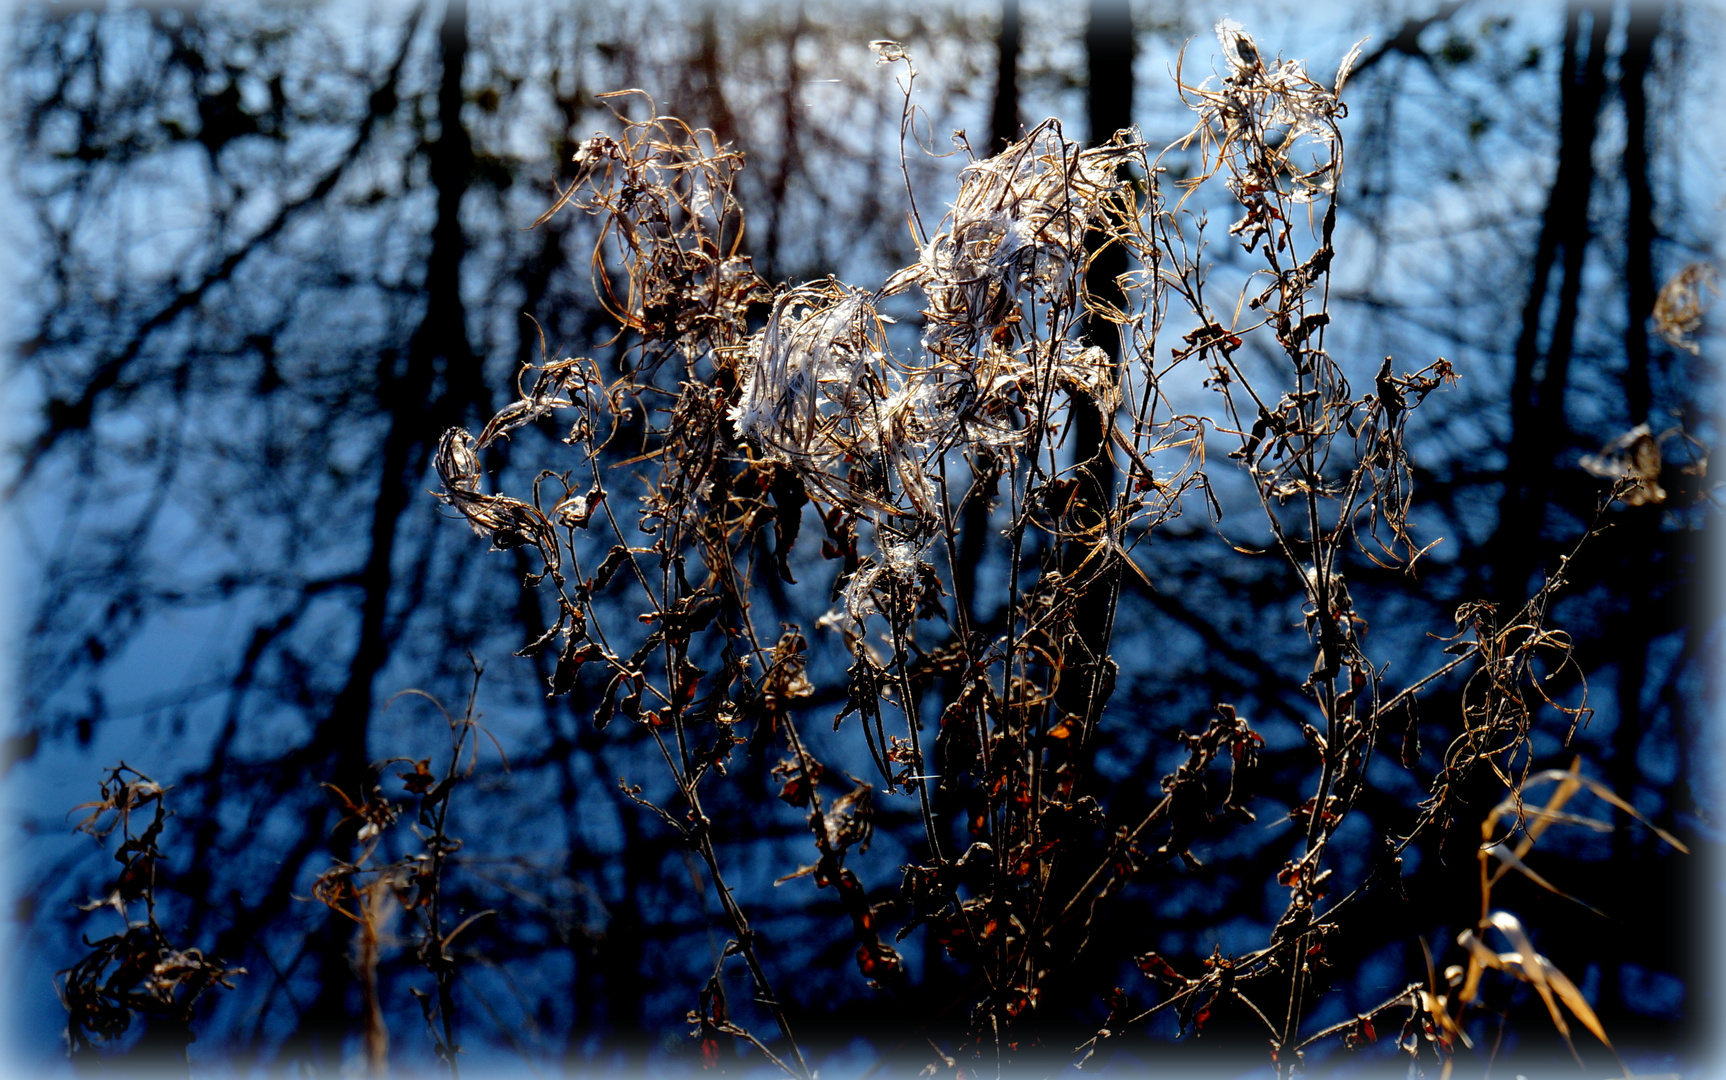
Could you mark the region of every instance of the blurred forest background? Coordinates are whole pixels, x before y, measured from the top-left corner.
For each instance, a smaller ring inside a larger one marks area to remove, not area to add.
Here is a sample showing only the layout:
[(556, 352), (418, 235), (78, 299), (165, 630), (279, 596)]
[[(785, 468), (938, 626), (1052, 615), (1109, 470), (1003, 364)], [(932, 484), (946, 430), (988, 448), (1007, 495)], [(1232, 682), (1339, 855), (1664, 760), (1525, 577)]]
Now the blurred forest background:
[[(1521, 598), (1594, 521), (1608, 484), (1581, 461), (1642, 423), (1664, 439), (1663, 497), (1614, 505), (1570, 573), (1552, 621), (1573, 636), (1579, 667), (1555, 678), (1554, 696), (1595, 710), (1565, 748), (1559, 722), (1536, 735), (1537, 765), (1566, 767), (1572, 756), (1697, 852), (1687, 860), (1634, 828), (1558, 842), (1550, 877), (1605, 916), (1514, 881), (1547, 955), (1580, 983), (1631, 1060), (1671, 1068), (1704, 1053), (1718, 986), (1704, 896), (1719, 840), (1719, 669), (1718, 506), (1688, 466), (1719, 443), (1718, 334), (1704, 324), (1695, 353), (1655, 333), (1656, 296), (1686, 265), (1716, 265), (1726, 174), (1721, 10), (1694, 4), (1502, 4), (1424, 0), (1324, 4), (1136, 2), (752, 3), (733, 8), (652, 1), (465, 5), (17, 5), (6, 18), (11, 280), (6, 487), (12, 724), (5, 734), (6, 992), (13, 1058), (34, 1070), (63, 1058), (54, 978), (117, 924), (113, 910), (77, 908), (115, 889), (113, 854), (71, 828), (117, 761), (171, 786), (157, 901), (176, 941), (248, 971), (200, 1005), (193, 1062), (335, 1072), (359, 1054), (362, 989), (348, 957), (354, 929), (308, 897), (344, 810), (320, 782), (356, 781), (369, 761), (443, 754), (448, 731), (419, 688), (460, 712), (479, 659), (478, 710), (508, 761), (482, 742), (476, 779), (451, 804), (450, 903), (481, 918), (457, 942), (463, 1044), (471, 1068), (616, 1071), (700, 1069), (686, 1021), (723, 941), (710, 888), (675, 836), (618, 790), (617, 777), (648, 781), (657, 751), (635, 724), (594, 729), (592, 696), (544, 697), (552, 658), (511, 656), (548, 625), (515, 553), (493, 553), (428, 495), (438, 435), (491, 417), (544, 336), (552, 352), (614, 363), (613, 326), (593, 298), (586, 220), (568, 213), (528, 230), (572, 175), (577, 145), (612, 121), (596, 94), (631, 86), (746, 152), (747, 251), (767, 280), (876, 279), (914, 257), (898, 160), (901, 93), (867, 49), (872, 38), (902, 41), (918, 63), (922, 140), (945, 152), (956, 128), (979, 150), (1053, 114), (1078, 138), (1134, 123), (1159, 147), (1191, 127), (1171, 74), (1184, 43), (1189, 81), (1213, 64), (1212, 22), (1226, 13), (1324, 79), (1355, 40), (1368, 39), (1352, 81), (1329, 349), (1369, 374), (1386, 354), (1413, 370), (1443, 355), (1461, 375), (1411, 426), (1420, 540), (1438, 539), (1414, 586), (1367, 563), (1351, 570), (1354, 599), (1396, 678), (1428, 667), (1463, 600)], [(1289, 733), (1305, 710), (1300, 583), (1198, 509), (1163, 531), (1117, 617), (1118, 686), (1105, 717), (1099, 781), (1122, 807), (1141, 806), (1183, 752), (1173, 736), (1222, 701)], [(829, 891), (770, 882), (807, 859), (803, 815), (774, 798), (776, 752), (756, 740), (708, 809), (799, 1025), (834, 1032), (826, 1075), (855, 1075), (915, 1038), (915, 1019), (857, 975), (846, 917)], [(1266, 935), (1302, 745), (1298, 736), (1269, 750), (1257, 828), (1129, 886), (1107, 928), (1187, 969)], [(1334, 985), (1313, 1025), (1339, 1021), (1421, 974), (1421, 939), (1442, 952), (1475, 916), (1478, 825), (1503, 788), (1468, 793), (1476, 815), (1404, 859), (1402, 892), (1338, 943)], [(1375, 765), (1358, 858), (1409, 820), (1426, 792), (1396, 761), (1405, 749), (1434, 763), (1456, 728), (1458, 685), (1439, 684)], [(433, 1046), (410, 988), (429, 984), (410, 951), (385, 945), (379, 976), (397, 1067), (431, 1066)], [(860, 876), (874, 900), (894, 897), (917, 818), (891, 800)], [(799, 548), (796, 586), (762, 600), (812, 633), (832, 572)], [(486, 468), (518, 490), (559, 447), (532, 427), (489, 452)], [(963, 160), (911, 151), (908, 176), (920, 206), (944, 206)], [(1177, 1043), (1167, 1015), (1121, 1061), (1230, 1045), (1229, 1027)], [(858, 751), (823, 732), (836, 700), (808, 701), (823, 758), (848, 764)], [(1243, 257), (1220, 215), (1208, 236), (1222, 289)], [(1551, 1031), (1538, 1005), (1519, 999), (1506, 1046)], [(936, 980), (940, 959), (915, 934), (902, 944), (913, 971)], [(1070, 1003), (1075, 1028), (1103, 1022), (1095, 999)], [(1165, 160), (1175, 177), (1200, 167), (1190, 151)]]

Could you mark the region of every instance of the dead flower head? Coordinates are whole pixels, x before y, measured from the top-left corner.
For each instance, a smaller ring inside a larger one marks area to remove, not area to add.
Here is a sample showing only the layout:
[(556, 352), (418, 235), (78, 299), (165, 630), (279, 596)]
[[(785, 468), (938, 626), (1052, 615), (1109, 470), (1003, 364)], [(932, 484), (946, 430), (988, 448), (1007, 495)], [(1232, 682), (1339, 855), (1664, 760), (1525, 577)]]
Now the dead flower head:
[(1705, 312), (1718, 292), (1718, 275), (1713, 266), (1705, 263), (1691, 263), (1681, 270), (1661, 289), (1652, 314), (1656, 330), (1667, 342), (1694, 355), (1700, 354), (1700, 347), (1691, 337), (1701, 326)]

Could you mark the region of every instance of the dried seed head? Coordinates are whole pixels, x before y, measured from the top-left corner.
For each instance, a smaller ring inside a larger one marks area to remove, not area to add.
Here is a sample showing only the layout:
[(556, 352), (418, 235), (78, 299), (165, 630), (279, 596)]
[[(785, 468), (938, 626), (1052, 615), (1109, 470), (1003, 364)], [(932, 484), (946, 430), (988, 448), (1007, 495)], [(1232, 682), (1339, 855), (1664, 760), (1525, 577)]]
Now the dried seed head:
[(1657, 332), (1669, 343), (1694, 355), (1699, 355), (1700, 347), (1690, 336), (1701, 327), (1704, 315), (1714, 296), (1718, 295), (1718, 276), (1713, 266), (1705, 263), (1693, 263), (1686, 266), (1663, 287), (1658, 296), (1653, 314)]
[(1662, 468), (1662, 457), (1658, 440), (1651, 434), (1650, 426), (1645, 423), (1634, 427), (1603, 447), (1599, 455), (1583, 455), (1579, 463), (1586, 472), (1607, 479), (1627, 479), (1635, 481), (1635, 486), (1621, 496), (1624, 502), (1632, 506), (1664, 502), (1668, 495), (1658, 482)]
[(1214, 29), (1222, 48), (1223, 57), (1234, 74), (1246, 74), (1260, 70), (1263, 66), (1254, 39), (1234, 19), (1224, 19), (1216, 24)]
[(453, 427), (446, 430), (440, 440), (434, 463), (443, 486), (450, 492), (477, 492), (481, 471), (474, 438), (465, 429)]
[(876, 64), (884, 66), (902, 60), (910, 60), (904, 48), (899, 42), (885, 39), (879, 39), (870, 42), (869, 47), (876, 55)]

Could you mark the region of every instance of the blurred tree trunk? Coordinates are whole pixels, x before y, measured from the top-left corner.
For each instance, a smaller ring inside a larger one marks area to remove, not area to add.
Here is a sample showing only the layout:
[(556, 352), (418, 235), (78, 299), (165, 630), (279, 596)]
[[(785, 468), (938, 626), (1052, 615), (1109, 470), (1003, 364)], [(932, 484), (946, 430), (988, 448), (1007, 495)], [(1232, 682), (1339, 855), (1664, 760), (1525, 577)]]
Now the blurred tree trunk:
[(691, 84), (687, 91), (692, 105), (692, 119), (699, 119), (712, 129), (719, 143), (737, 145), (742, 143), (741, 129), (727, 99), (723, 83), (723, 60), (720, 53), (716, 9), (710, 6), (703, 8), (699, 23), (698, 50), (687, 70)]
[(473, 150), (462, 120), (462, 78), (468, 43), (465, 3), (455, 0), (447, 8), (439, 36), (442, 73), (438, 94), (439, 135), (426, 149), (437, 208), (424, 284), (425, 312), (402, 357), (390, 351), (379, 357), (377, 403), (390, 422), (383, 446), (378, 493), (371, 522), (369, 555), (362, 573), (364, 592), (360, 638), (346, 683), (318, 736), (333, 759), (335, 783), (357, 800), (368, 759), (366, 741), (375, 677), (388, 659), (392, 636), (387, 620), (394, 577), (392, 564), (399, 518), (418, 490), (440, 431), (469, 414), (490, 414), (489, 397), (481, 377), (480, 362), (469, 344), (459, 273), (466, 244), (460, 221), (461, 205), (473, 167)]
[(1627, 318), (1625, 344), (1627, 362), (1626, 389), (1630, 425), (1651, 421), (1652, 400), (1648, 323), (1655, 301), (1653, 251), (1656, 229), (1648, 150), (1648, 88), (1655, 43), (1661, 29), (1662, 6), (1646, 2), (1628, 3), (1628, 24), (1620, 80), (1626, 123), (1624, 167), (1628, 192), (1626, 275)]
[[(1087, 96), (1088, 139), (1091, 146), (1106, 142), (1116, 131), (1133, 126), (1135, 37), (1131, 11), (1125, 0), (1092, 0), (1085, 44), (1089, 77)], [(1097, 493), (1112, 490), (1114, 465), (1105, 445), (1105, 419), (1089, 406), (1078, 408), (1076, 462), (1092, 461), (1091, 472)], [(1087, 275), (1087, 286), (1092, 296), (1104, 304), (1121, 308), (1125, 297), (1116, 279), (1128, 269), (1125, 251), (1117, 245), (1093, 252)], [(1092, 344), (1102, 347), (1118, 365), (1122, 354), (1119, 328), (1105, 319), (1093, 317), (1086, 320), (1086, 333)]]
[[(1092, 0), (1086, 38), (1086, 50), (1089, 76), (1087, 96), (1088, 140), (1091, 145), (1105, 143), (1118, 130), (1132, 126), (1135, 42), (1131, 10), (1125, 0)], [(1102, 564), (1110, 568), (1086, 587), (1075, 612), (1075, 623), (1089, 661), (1073, 672), (1080, 677), (1064, 680), (1060, 707), (1067, 712), (1094, 717), (1102, 710), (1103, 700), (1090, 700), (1100, 684), (1097, 677), (1111, 632), (1115, 594), (1118, 590), (1119, 568), (1112, 557), (1103, 557)], [(1103, 417), (1088, 399), (1074, 398), (1074, 462), (1081, 470), (1073, 520), (1082, 527), (1105, 529), (1114, 482), (1114, 465), (1106, 439), (1112, 417)], [(1100, 248), (1088, 243), (1091, 258), (1086, 273), (1087, 289), (1095, 302), (1122, 309), (1126, 300), (1117, 279), (1128, 269), (1125, 251), (1116, 244)], [(1119, 329), (1104, 317), (1092, 316), (1084, 321), (1088, 341), (1106, 351), (1117, 370), (1123, 349)], [(1092, 558), (1096, 544), (1106, 542), (1106, 533), (1068, 543), (1067, 570), (1073, 572)]]
[[(1112, 548), (1113, 516), (1114, 464), (1107, 439), (1115, 417), (1103, 415), (1088, 396), (1072, 395), (1074, 458), (1078, 484), (1067, 520), (1074, 533), (1062, 553), (1062, 573), (1075, 576), (1071, 636), (1062, 645), (1062, 670), (1055, 696), (1055, 723), (1076, 716), (1080, 733), (1057, 756), (1071, 753), (1070, 770), (1081, 786), (1064, 797), (1075, 800), (1096, 781), (1090, 765), (1098, 743), (1091, 736), (1114, 688), (1116, 666), (1108, 654), (1122, 577), (1119, 557)], [(1092, 0), (1086, 42), (1089, 78), (1087, 98), (1088, 144), (1094, 146), (1107, 142), (1116, 131), (1132, 126), (1134, 28), (1130, 8), (1123, 0)], [(1045, 988), (1051, 999), (1075, 1004), (1092, 1001), (1109, 988), (1111, 958), (1098, 949), (1086, 955), (1086, 961), (1063, 965)], [(1123, 310), (1126, 299), (1117, 279), (1127, 270), (1126, 252), (1117, 245), (1100, 246), (1097, 232), (1087, 236), (1086, 286), (1093, 302)], [(1095, 315), (1085, 318), (1084, 329), (1089, 342), (1107, 352), (1117, 381), (1122, 351), (1120, 330), (1109, 320)], [(1078, 883), (1068, 878), (1092, 854), (1058, 863), (1052, 895), (1067, 895)], [(1056, 952), (1084, 953), (1087, 936), (1050, 942)]]
[[(989, 153), (998, 153), (1020, 137), (1022, 131), (1018, 71), (1021, 20), (1018, 0), (1003, 0), (998, 42), (997, 82), (992, 108)], [(970, 493), (963, 510), (958, 565), (954, 567), (956, 601), (967, 613), (972, 626), (980, 626), (986, 614), (976, 595), (976, 577), (978, 566), (985, 555), (991, 517), (991, 497), (985, 477), (979, 474), (974, 478), (980, 481)]]
[[(398, 524), (411, 499), (416, 498), (438, 436), (444, 428), (462, 422), (470, 407), (483, 416), (491, 412), (480, 368), (468, 338), (459, 271), (467, 247), (459, 216), (473, 166), (473, 148), (462, 119), (464, 68), (469, 45), (467, 8), (463, 0), (450, 0), (439, 31), (440, 81), (437, 94), (438, 137), (425, 148), (437, 204), (424, 283), (425, 312), (403, 355), (387, 349), (379, 358), (377, 388), (379, 411), (390, 419), (379, 467), (379, 484), (371, 521), (369, 554), (363, 570), (360, 634), (344, 686), (316, 737), (334, 784), (357, 803), (363, 800), (369, 757), (368, 736), (376, 676), (389, 659), (393, 635), (389, 626), (390, 600), (397, 584), (394, 566)], [(330, 916), (320, 937), (320, 987), (303, 1023), (327, 1059), (339, 1064), (341, 1038), (354, 1024), (346, 999), (352, 982), (347, 938), (352, 927)], [(358, 822), (349, 822), (331, 838), (336, 857), (345, 857)]]
[(997, 153), (1019, 138), (1021, 130), (1018, 66), (1021, 43), (1021, 20), (1019, 0), (1003, 0), (998, 42), (997, 81), (991, 116), (990, 153)]
[(1551, 493), (1553, 457), (1570, 442), (1563, 409), (1581, 292), (1583, 266), (1590, 236), (1588, 212), (1595, 175), (1593, 152), (1605, 88), (1605, 47), (1610, 17), (1605, 9), (1572, 2), (1567, 14), (1560, 64), (1560, 104), (1558, 160), (1538, 238), (1531, 284), (1524, 304), (1515, 352), (1510, 407), (1510, 429), (1496, 543), (1494, 594), (1505, 614), (1519, 607), (1547, 549), (1539, 542)]
[[(1620, 94), (1626, 116), (1624, 166), (1627, 194), (1625, 292), (1627, 303), (1624, 344), (1626, 362), (1625, 387), (1629, 424), (1654, 423), (1648, 323), (1654, 304), (1653, 246), (1656, 233), (1648, 154), (1648, 84), (1663, 11), (1656, 4), (1631, 2), (1620, 76)], [(1626, 555), (1618, 568), (1624, 593), (1624, 622), (1615, 689), (1617, 723), (1612, 736), (1608, 775), (1611, 786), (1625, 798), (1631, 798), (1639, 781), (1637, 754), (1648, 724), (1643, 707), (1650, 647), (1662, 630), (1655, 591), (1671, 573), (1669, 544), (1663, 542), (1660, 505), (1626, 507), (1618, 549)], [(1628, 954), (1620, 935), (1609, 935), (1601, 958), (1601, 998), (1602, 1004), (1625, 1009), (1621, 971)], [(1620, 866), (1631, 866), (1639, 839), (1629, 815), (1614, 810), (1613, 860)], [(1617, 889), (1622, 905), (1635, 905), (1635, 887)]]

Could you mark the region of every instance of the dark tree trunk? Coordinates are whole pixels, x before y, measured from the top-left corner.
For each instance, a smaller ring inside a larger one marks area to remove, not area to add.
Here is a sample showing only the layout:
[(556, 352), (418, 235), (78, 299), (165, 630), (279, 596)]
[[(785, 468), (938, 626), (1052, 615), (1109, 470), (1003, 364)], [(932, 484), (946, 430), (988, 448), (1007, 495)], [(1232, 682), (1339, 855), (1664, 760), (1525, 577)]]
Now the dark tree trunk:
[(471, 142), (462, 124), (462, 76), (468, 42), (465, 6), (450, 3), (439, 35), (443, 74), (438, 93), (439, 137), (428, 148), (431, 180), (437, 192), (437, 212), (425, 277), (426, 314), (407, 345), (405, 359), (392, 353), (380, 358), (377, 390), (380, 408), (391, 420), (382, 448), (379, 488), (372, 516), (370, 553), (361, 576), (364, 590), (359, 641), (346, 684), (320, 734), (321, 744), (332, 757), (334, 782), (356, 800), (367, 762), (366, 738), (375, 676), (387, 659), (390, 645), (385, 623), (393, 581), (392, 564), (400, 518), (415, 495), (439, 431), (462, 420), (470, 405), (483, 410), (486, 398), (478, 362), (468, 341), (460, 283), (460, 267), (466, 246), (459, 216), (473, 162)]
[[(1550, 491), (1553, 458), (1569, 442), (1563, 407), (1571, 357), (1584, 260), (1590, 236), (1588, 214), (1595, 172), (1592, 154), (1598, 128), (1598, 116), (1606, 86), (1604, 56), (1609, 17), (1605, 10), (1573, 4), (1568, 12), (1561, 65), (1560, 138), (1557, 167), (1543, 218), (1517, 343), (1511, 397), (1511, 424), (1496, 544), (1494, 595), (1500, 604), (1514, 611), (1526, 596), (1531, 576), (1546, 553), (1539, 541)], [(1556, 294), (1549, 329), (1543, 334), (1551, 295)]]
[[(1090, 145), (1106, 142), (1116, 131), (1132, 126), (1135, 43), (1130, 9), (1124, 0), (1092, 0), (1086, 43), (1089, 77), (1087, 104)], [(1076, 408), (1076, 462), (1089, 462), (1092, 505), (1103, 509), (1113, 482), (1113, 464), (1105, 444), (1107, 422), (1087, 401)], [(1104, 305), (1124, 307), (1125, 297), (1116, 279), (1127, 270), (1126, 253), (1117, 244), (1094, 252), (1087, 274), (1087, 286), (1091, 296)], [(1092, 343), (1104, 349), (1118, 365), (1122, 354), (1119, 329), (1105, 318), (1088, 317), (1085, 332)]]
[[(1021, 135), (1018, 67), (1020, 44), (1020, 13), (1018, 0), (1003, 0), (998, 43), (997, 83), (992, 112), (989, 153), (998, 153)], [(954, 567), (955, 602), (967, 615), (971, 626), (980, 626), (987, 613), (976, 597), (976, 576), (979, 565), (985, 555), (991, 517), (991, 497), (984, 483), (974, 483), (963, 508), (958, 565)]]
[[(1087, 104), (1090, 145), (1101, 144), (1132, 123), (1134, 36), (1130, 7), (1122, 0), (1092, 0), (1086, 39), (1089, 78)], [(1109, 514), (1115, 467), (1106, 441), (1111, 418), (1102, 416), (1088, 399), (1074, 398), (1074, 463), (1082, 468), (1073, 520), (1081, 527), (1102, 526)], [(1118, 572), (1114, 569), (1098, 577), (1085, 591), (1075, 616), (1085, 646), (1099, 662), (1109, 637)], [(1086, 282), (1089, 294), (1098, 304), (1122, 309), (1126, 300), (1117, 278), (1127, 270), (1126, 252), (1116, 244), (1099, 249), (1093, 246)], [(1094, 314), (1085, 319), (1085, 332), (1091, 343), (1105, 350), (1118, 368), (1122, 344), (1118, 326)], [(1104, 537), (1100, 535), (1069, 544), (1069, 571), (1084, 563)], [(1065, 702), (1063, 707), (1073, 712), (1099, 711), (1102, 702)], [(1088, 686), (1094, 679), (1080, 680)]]
[[(1071, 747), (1073, 773), (1082, 789), (1089, 784), (1096, 743), (1088, 734), (1095, 729), (1113, 686), (1113, 662), (1108, 655), (1122, 572), (1117, 553), (1111, 549), (1114, 471), (1108, 436), (1115, 418), (1103, 415), (1088, 397), (1074, 394), (1072, 440), (1078, 484), (1066, 527), (1073, 532), (1062, 553), (1063, 570), (1080, 591), (1074, 601), (1072, 635), (1063, 645), (1061, 681), (1054, 700), (1059, 719), (1079, 718), (1080, 734)], [(1130, 9), (1124, 0), (1092, 0), (1087, 35), (1089, 144), (1098, 146), (1132, 123), (1134, 32)], [(1064, 1002), (1077, 1011), (1109, 990), (1110, 960), (1099, 951), (1061, 971), (1045, 989), (1051, 1000)], [(1118, 245), (1100, 246), (1100, 232), (1086, 237), (1090, 258), (1085, 284), (1093, 302), (1120, 310), (1126, 301), (1117, 279), (1127, 270), (1126, 254)], [(1087, 315), (1084, 332), (1091, 343), (1109, 353), (1117, 380), (1123, 345), (1117, 326), (1102, 317)], [(1058, 864), (1050, 895), (1068, 896), (1078, 883), (1065, 877), (1077, 866), (1072, 859)], [(1084, 950), (1085, 938), (1050, 942), (1055, 951)]]
[(1021, 38), (1020, 4), (1017, 0), (1003, 0), (998, 45), (997, 84), (992, 110), (990, 152), (997, 153), (1019, 137), (1021, 132), (1018, 67)]
[[(1655, 298), (1652, 248), (1655, 236), (1653, 197), (1649, 175), (1647, 89), (1662, 12), (1655, 4), (1631, 2), (1621, 68), (1621, 94), (1627, 123), (1624, 167), (1627, 190), (1625, 290), (1627, 305), (1624, 339), (1626, 361), (1625, 386), (1629, 425), (1651, 422), (1652, 388), (1648, 324)], [(1671, 574), (1668, 545), (1662, 542), (1659, 506), (1628, 507), (1623, 523), (1626, 557), (1619, 569), (1625, 596), (1620, 658), (1614, 695), (1618, 722), (1612, 734), (1608, 779), (1613, 789), (1630, 799), (1640, 776), (1636, 754), (1648, 727), (1642, 706), (1650, 646), (1658, 633), (1656, 587)], [(1601, 959), (1601, 1000), (1604, 1007), (1626, 1008), (1620, 970), (1627, 953), (1620, 935), (1608, 935)], [(1639, 838), (1628, 815), (1615, 810), (1614, 865), (1632, 866)], [(1624, 903), (1634, 903), (1632, 888), (1619, 891)]]
[[(378, 362), (378, 406), (391, 419), (382, 447), (377, 498), (373, 505), (369, 553), (363, 570), (359, 641), (349, 667), (348, 679), (316, 736), (325, 776), (357, 803), (363, 799), (375, 678), (389, 658), (392, 637), (387, 618), (395, 583), (394, 568), (400, 519), (417, 493), (435, 441), (444, 427), (461, 422), (470, 405), (488, 412), (479, 362), (468, 341), (459, 272), (466, 245), (459, 214), (473, 166), (472, 145), (462, 121), (464, 67), (469, 44), (466, 6), (453, 0), (446, 8), (439, 35), (438, 138), (427, 147), (430, 178), (437, 194), (437, 209), (426, 266), (424, 315), (402, 356), (387, 352)], [(320, 989), (305, 1017), (304, 1028), (317, 1045), (307, 1048), (334, 1066), (341, 1062), (341, 1039), (354, 1025), (347, 999), (353, 981), (347, 947), (350, 927), (331, 916), (320, 935)], [(338, 857), (353, 843), (354, 822), (331, 838)]]
[(1655, 302), (1653, 247), (1656, 231), (1649, 165), (1647, 84), (1653, 60), (1654, 44), (1660, 28), (1662, 9), (1653, 3), (1630, 3), (1627, 36), (1621, 66), (1621, 93), (1626, 119), (1626, 142), (1624, 162), (1628, 199), (1627, 241), (1625, 279), (1628, 308), (1625, 341), (1627, 364), (1625, 383), (1630, 425), (1649, 421), (1652, 399), (1647, 323)]

